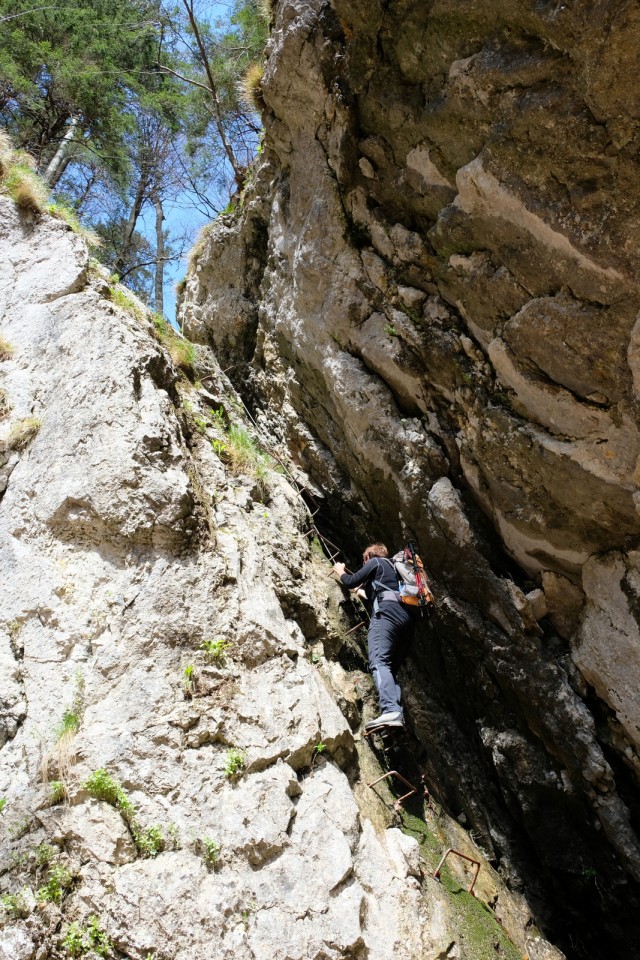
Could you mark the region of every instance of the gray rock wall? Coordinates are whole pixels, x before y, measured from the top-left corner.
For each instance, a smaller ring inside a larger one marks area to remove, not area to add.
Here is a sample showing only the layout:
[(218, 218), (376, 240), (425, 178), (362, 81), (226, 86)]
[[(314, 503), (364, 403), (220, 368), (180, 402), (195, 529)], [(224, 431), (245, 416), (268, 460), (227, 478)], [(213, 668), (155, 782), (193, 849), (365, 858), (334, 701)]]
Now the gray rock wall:
[[(26, 919), (15, 919), (10, 900), (5, 900), (0, 955), (6, 960), (75, 955), (63, 942), (70, 922), (96, 917), (120, 956), (139, 958), (416, 957), (434, 940), (430, 929), (414, 923), (421, 904), (417, 843), (395, 830), (377, 833), (360, 813), (345, 770), (354, 770), (355, 750), (352, 732), (308, 657), (300, 627), (282, 613), (275, 586), (301, 579), (310, 559), (308, 541), (299, 534), (305, 511), (284, 477), (272, 473), (268, 506), (251, 498), (254, 481), (230, 476), (206, 439), (188, 427), (187, 410), (200, 402), (180, 397), (176, 372), (149, 333), (149, 324), (108, 303), (104, 280), (92, 271), (84, 244), (56, 220), (26, 223), (2, 200), (3, 283), (0, 328), (14, 350), (0, 371), (11, 411), (0, 426), (4, 460), (0, 528), (0, 624), (2, 728), (0, 795), (6, 802), (2, 814), (2, 893), (26, 901)], [(91, 796), (82, 783), (100, 767), (118, 779), (137, 811), (134, 831), (114, 806)], [(33, 894), (49, 876), (33, 851), (49, 844), (72, 878), (62, 896), (36, 908)], [(131, 833), (158, 826), (164, 851), (142, 858)], [(36, 436), (22, 449), (12, 448), (11, 428), (28, 416), (41, 421)], [(225, 663), (208, 663), (201, 642), (222, 638), (230, 644)], [(242, 775), (230, 780), (222, 770), (230, 747), (243, 752)], [(59, 731), (66, 712), (76, 715), (73, 735), (63, 755)], [(207, 838), (220, 846), (216, 867), (206, 863)], [(60, 803), (47, 780), (63, 781), (68, 800)]]
[(363, 539), (418, 537), (436, 585), (440, 612), (412, 657), (405, 681), (418, 746), (433, 786), (453, 812), (464, 812), (513, 883), (524, 887), (567, 950), (591, 957), (640, 949), (640, 934), (632, 917), (639, 905), (640, 847), (638, 840), (638, 666), (640, 658), (636, 575), (638, 422), (637, 93), (633, 65), (640, 23), (631, 5), (414, 2), (314, 1), (277, 3), (264, 78), (266, 148), (238, 217), (220, 219), (188, 279), (182, 315), (186, 333), (221, 350), (236, 385), (324, 496), (326, 528), (355, 562)]
[(429, 875), (456, 825), (432, 809), (423, 812), (435, 829), (428, 858), (417, 842), (427, 825), (403, 831), (389, 791), (381, 798), (365, 785), (381, 768), (359, 733), (364, 699), (371, 700), (371, 683), (360, 670), (351, 675), (324, 654), (348, 647), (358, 666), (362, 661), (327, 562), (310, 543), (308, 512), (294, 483), (262, 455), (238, 465), (229, 453), (231, 423), (258, 442), (237, 395), (208, 350), (200, 349), (197, 366), (207, 387), (180, 375), (154, 336), (153, 324), (140, 305), (90, 262), (84, 243), (57, 220), (20, 216), (8, 200), (0, 199), (0, 259), (2, 266), (0, 387), (5, 401), (0, 440), (0, 960), (59, 960), (78, 956), (156, 960), (365, 960), (491, 956), (496, 942), (511, 960), (526, 950), (536, 960), (560, 956), (534, 929), (525, 899), (511, 896), (474, 844), (459, 830), (455, 843), (483, 861), (476, 902), (463, 891), (469, 880), (461, 866), (446, 874), (447, 888)]

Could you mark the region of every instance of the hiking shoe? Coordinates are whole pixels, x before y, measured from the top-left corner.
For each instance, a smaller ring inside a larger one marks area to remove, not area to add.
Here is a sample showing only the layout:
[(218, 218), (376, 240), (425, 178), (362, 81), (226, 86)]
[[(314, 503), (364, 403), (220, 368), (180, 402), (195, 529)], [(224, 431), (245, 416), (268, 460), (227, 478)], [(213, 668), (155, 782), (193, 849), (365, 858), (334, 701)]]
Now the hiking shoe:
[(371, 730), (382, 726), (397, 727), (403, 727), (404, 723), (403, 714), (400, 712), (388, 712), (365, 724), (365, 730)]

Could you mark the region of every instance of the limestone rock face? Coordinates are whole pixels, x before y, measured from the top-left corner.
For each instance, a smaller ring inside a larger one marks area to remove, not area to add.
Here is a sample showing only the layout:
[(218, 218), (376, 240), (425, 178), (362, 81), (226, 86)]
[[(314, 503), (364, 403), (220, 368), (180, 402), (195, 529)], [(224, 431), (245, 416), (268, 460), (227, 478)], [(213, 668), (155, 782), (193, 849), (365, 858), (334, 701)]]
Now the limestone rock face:
[[(240, 213), (213, 226), (187, 282), (182, 318), (185, 331), (223, 353), (232, 378), (274, 439), (285, 443), (314, 490), (323, 493), (325, 530), (356, 563), (363, 540), (418, 538), (435, 586), (439, 609), (405, 671), (407, 698), (418, 743), (438, 797), (467, 818), (515, 884), (524, 884), (567, 950), (589, 958), (640, 944), (635, 915), (640, 904), (640, 845), (637, 838), (639, 622), (635, 583), (640, 440), (638, 416), (639, 351), (637, 94), (633, 63), (640, 35), (640, 18), (631, 6), (393, 0), (277, 3), (263, 82), (265, 149)], [(554, 900), (575, 919), (558, 916)]]
[[(477, 941), (460, 926), (459, 883), (447, 891), (432, 878), (415, 833), (401, 832), (390, 796), (383, 800), (365, 786), (361, 764), (381, 774), (373, 753), (357, 733), (372, 686), (359, 668), (350, 676), (333, 655), (342, 651), (360, 668), (362, 660), (339, 588), (326, 577), (331, 567), (309, 544), (309, 512), (293, 480), (259, 457), (239, 471), (223, 453), (232, 421), (258, 444), (259, 436), (242, 414), (239, 398), (207, 349), (200, 352), (208, 388), (180, 376), (153, 336), (153, 326), (140, 309), (131, 313), (114, 305), (109, 285), (74, 234), (48, 217), (26, 223), (7, 200), (0, 200), (3, 277), (0, 329), (7, 356), (0, 365), (0, 384), (8, 411), (0, 426), (3, 486), (0, 495), (0, 706), (0, 956), (5, 960), (59, 960), (71, 956), (126, 956), (134, 960), (358, 960), (411, 960), (448, 955), (474, 960)], [(524, 950), (533, 915), (524, 898), (510, 895), (483, 859), (492, 911), (507, 913), (509, 938), (483, 905), (486, 943), (500, 942), (514, 959)]]

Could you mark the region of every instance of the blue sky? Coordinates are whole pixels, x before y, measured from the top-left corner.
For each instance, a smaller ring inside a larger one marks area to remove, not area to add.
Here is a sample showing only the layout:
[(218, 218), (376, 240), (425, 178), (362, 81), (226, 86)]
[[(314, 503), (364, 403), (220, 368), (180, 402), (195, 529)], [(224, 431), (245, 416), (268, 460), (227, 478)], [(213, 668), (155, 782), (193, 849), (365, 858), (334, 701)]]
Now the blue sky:
[[(174, 284), (186, 275), (188, 250), (194, 241), (200, 228), (210, 220), (194, 207), (188, 194), (181, 194), (174, 202), (165, 204), (165, 227), (170, 233), (179, 234), (188, 231), (190, 242), (180, 263), (168, 263), (165, 275), (165, 314), (171, 323), (175, 325), (176, 296)], [(196, 7), (197, 17), (214, 25), (217, 21), (229, 19), (234, 2), (219, 2), (213, 3), (203, 0)], [(143, 216), (144, 231), (154, 243), (155, 235), (155, 211), (149, 206)], [(224, 209), (228, 200), (227, 194), (219, 197), (219, 206)]]

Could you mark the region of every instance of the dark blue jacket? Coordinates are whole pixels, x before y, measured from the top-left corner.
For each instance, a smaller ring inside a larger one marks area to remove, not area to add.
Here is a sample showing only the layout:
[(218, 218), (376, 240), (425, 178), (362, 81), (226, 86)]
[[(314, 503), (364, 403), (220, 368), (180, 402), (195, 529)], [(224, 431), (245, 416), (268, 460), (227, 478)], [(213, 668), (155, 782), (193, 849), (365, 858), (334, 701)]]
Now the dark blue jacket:
[[(343, 574), (340, 578), (341, 583), (348, 588), (351, 589), (363, 586), (369, 600), (373, 600), (375, 592), (380, 593), (382, 589), (398, 593), (399, 589), (398, 580), (393, 563), (389, 560), (377, 557), (373, 557), (364, 564), (359, 571), (353, 574)], [(381, 584), (383, 588), (374, 589), (373, 580)]]

